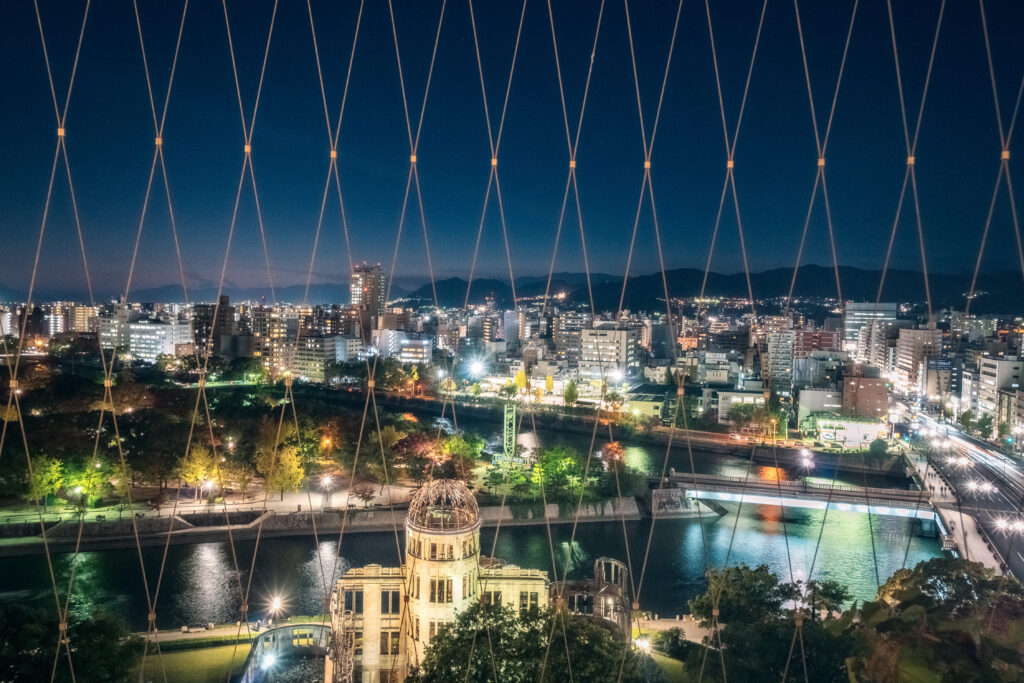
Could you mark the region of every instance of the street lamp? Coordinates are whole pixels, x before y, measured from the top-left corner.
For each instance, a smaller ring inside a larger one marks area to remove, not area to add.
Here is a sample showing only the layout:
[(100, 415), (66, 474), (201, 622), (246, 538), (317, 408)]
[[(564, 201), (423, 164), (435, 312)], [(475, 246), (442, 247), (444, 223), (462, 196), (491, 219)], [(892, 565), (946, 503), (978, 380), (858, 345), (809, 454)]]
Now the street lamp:
[(330, 501), (330, 497), (334, 482), (333, 477), (329, 474), (324, 474), (320, 480), (320, 484), (323, 491), (323, 498), (322, 507), (326, 508)]
[(482, 361), (478, 360), (473, 360), (470, 364), (470, 374), (474, 377), (479, 378), (484, 372), (484, 365)]
[(284, 602), (282, 596), (276, 595), (271, 597), (271, 599), (268, 610), (272, 618), (276, 618), (283, 610), (284, 606)]

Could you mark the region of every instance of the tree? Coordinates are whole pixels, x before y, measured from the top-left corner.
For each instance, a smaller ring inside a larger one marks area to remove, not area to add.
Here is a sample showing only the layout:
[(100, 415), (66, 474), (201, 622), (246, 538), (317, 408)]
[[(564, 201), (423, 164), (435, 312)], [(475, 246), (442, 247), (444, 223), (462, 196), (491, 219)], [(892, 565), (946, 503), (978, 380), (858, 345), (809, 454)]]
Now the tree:
[[(620, 636), (585, 619), (562, 612), (532, 610), (522, 615), (507, 607), (483, 605), (476, 603), (460, 613), (454, 623), (444, 627), (430, 642), (422, 662), (406, 679), (410, 683), (439, 683), (449, 681), (463, 681), (478, 683), (495, 680), (495, 671), (500, 672), (496, 680), (512, 683), (570, 681), (570, 669), (574, 680), (585, 681), (616, 680), (629, 683), (665, 680), (660, 670), (644, 671), (649, 662)], [(560, 645), (547, 647), (549, 636)]]
[(550, 495), (556, 496), (582, 484), (582, 476), (584, 464), (580, 455), (575, 449), (563, 446), (555, 446), (541, 450), (534, 465), (533, 472), (534, 482), (545, 486)]
[[(54, 610), (38, 610), (17, 603), (0, 607), (0, 680), (16, 683), (56, 680), (62, 683), (73, 680), (63, 644), (58, 652), (54, 634), (59, 633)], [(103, 611), (96, 611), (84, 618), (73, 610), (68, 615), (68, 646), (73, 664), (75, 681), (127, 682), (139, 679), (138, 667), (144, 644), (143, 639), (129, 632), (120, 621)], [(51, 678), (56, 652), (57, 656), (56, 678)]]
[(625, 450), (621, 444), (617, 441), (613, 441), (606, 444), (603, 449), (604, 458), (609, 467), (621, 467), (625, 459)]
[(266, 491), (279, 490), (281, 501), (285, 491), (293, 491), (298, 490), (304, 477), (304, 471), (296, 447), (291, 445), (285, 445), (280, 447), (275, 451), (268, 451), (261, 453), (256, 462), (257, 471), (263, 476)]
[(912, 569), (900, 569), (880, 587), (876, 601), (865, 602), (856, 614), (861, 622), (856, 634), (862, 648), (861, 654), (850, 661), (850, 679), (879, 681), (887, 683), (908, 680), (949, 681), (995, 681), (1024, 680), (1024, 661), (1021, 656), (1019, 626), (1024, 618), (1024, 592), (1015, 580), (999, 577), (979, 563), (942, 556), (920, 563)]
[(529, 381), (527, 376), (525, 370), (520, 369), (516, 374), (513, 382), (519, 393), (525, 392), (529, 384)]
[(751, 568), (744, 563), (721, 570), (711, 569), (708, 573), (709, 588), (707, 592), (692, 599), (688, 602), (691, 614), (705, 626), (711, 625), (712, 611), (717, 601), (720, 622), (731, 624), (747, 621), (756, 621), (781, 616), (784, 603), (797, 598), (797, 592), (793, 586), (781, 583), (776, 575), (764, 564)]
[(378, 444), (384, 449), (386, 453), (390, 453), (394, 447), (405, 435), (405, 434), (392, 425), (387, 425), (380, 429), (378, 440)]
[(470, 390), (471, 394), (475, 397), (479, 397), (482, 393), (482, 388), (479, 382), (474, 382), (471, 386)]
[(364, 502), (364, 507), (368, 507), (369, 503), (375, 498), (375, 487), (370, 484), (360, 484), (352, 488), (352, 495)]
[(888, 442), (882, 438), (876, 438), (869, 444), (869, 454), (875, 458), (884, 458), (888, 452)]
[(617, 411), (622, 407), (623, 399), (622, 395), (616, 391), (610, 391), (605, 394), (605, 402), (613, 407), (611, 408)]
[(442, 451), (447, 457), (459, 479), (469, 480), (472, 469), (476, 463), (483, 446), (483, 440), (478, 437), (466, 437), (460, 434), (456, 434), (448, 437), (443, 444)]
[(755, 406), (753, 403), (738, 403), (730, 406), (727, 415), (730, 421), (739, 431), (743, 431), (754, 420)]
[(993, 434), (993, 425), (994, 419), (991, 414), (984, 414), (979, 418), (975, 424), (975, 428), (979, 434), (983, 439), (990, 439)]
[(213, 477), (215, 465), (213, 453), (206, 445), (197, 443), (192, 445), (188, 452), (179, 465), (179, 474), (183, 480), (195, 488), (195, 499), (198, 500), (200, 489), (205, 482)]
[(255, 469), (249, 462), (230, 462), (226, 467), (226, 474), (229, 479), (237, 485), (241, 498), (244, 502), (248, 490), (255, 476)]
[(578, 390), (575, 381), (570, 380), (566, 383), (563, 396), (564, 404), (571, 407), (575, 405), (578, 399)]
[(435, 439), (424, 433), (413, 433), (400, 440), (393, 448), (394, 461), (400, 466), (404, 467), (407, 477), (418, 485), (423, 483), (428, 476), (430, 468), (437, 458), (436, 448), (437, 444)]
[(26, 499), (30, 501), (41, 501), (45, 512), (47, 505), (47, 498), (56, 494), (64, 484), (65, 478), (62, 461), (43, 456), (35, 458), (33, 463), (32, 472), (25, 495)]
[(667, 385), (675, 385), (676, 383), (675, 377), (670, 366), (665, 367), (665, 375), (664, 373), (663, 383)]
[(545, 378), (545, 391), (550, 395), (554, 390), (554, 380), (553, 376), (549, 374)]
[[(677, 642), (678, 656), (683, 655), (685, 670), (703, 672), (703, 681), (724, 681), (723, 669), (728, 675), (728, 680), (801, 681), (844, 683), (850, 680), (846, 670), (846, 659), (856, 651), (856, 641), (838, 620), (802, 621), (799, 649), (791, 648), (797, 631), (792, 605), (805, 608), (815, 604), (831, 608), (848, 596), (845, 588), (829, 581), (806, 586), (781, 583), (765, 564), (752, 569), (744, 564), (722, 570), (709, 570), (709, 589), (689, 602), (692, 613), (707, 627), (712, 621), (712, 610), (717, 606), (723, 628), (705, 638), (702, 647)], [(720, 649), (721, 666), (714, 660), (707, 648)]]
[(965, 432), (970, 432), (973, 430), (974, 422), (974, 414), (972, 410), (966, 410), (958, 417), (958, 422)]
[(268, 378), (267, 372), (259, 358), (245, 357), (240, 357), (231, 361), (228, 365), (223, 375), (223, 379), (231, 381), (265, 382)]
[(813, 620), (819, 612), (825, 611), (826, 615), (840, 611), (845, 604), (850, 602), (852, 595), (845, 585), (830, 579), (808, 581), (803, 588), (803, 601), (809, 607)]

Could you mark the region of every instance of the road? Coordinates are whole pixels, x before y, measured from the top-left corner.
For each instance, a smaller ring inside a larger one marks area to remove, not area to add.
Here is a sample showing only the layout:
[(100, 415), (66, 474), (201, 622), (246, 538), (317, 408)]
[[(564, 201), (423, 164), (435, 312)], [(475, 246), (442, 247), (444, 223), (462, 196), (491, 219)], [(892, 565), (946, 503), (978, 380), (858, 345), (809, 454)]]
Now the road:
[[(1024, 471), (1020, 464), (984, 442), (964, 434), (955, 426), (939, 422), (930, 416), (918, 414), (923, 437), (929, 440), (927, 456), (934, 469), (953, 487), (959, 499), (959, 510), (974, 517), (982, 532), (997, 550), (1013, 575), (1019, 579), (1024, 578)], [(911, 409), (903, 403), (894, 403), (895, 410), (906, 416)]]

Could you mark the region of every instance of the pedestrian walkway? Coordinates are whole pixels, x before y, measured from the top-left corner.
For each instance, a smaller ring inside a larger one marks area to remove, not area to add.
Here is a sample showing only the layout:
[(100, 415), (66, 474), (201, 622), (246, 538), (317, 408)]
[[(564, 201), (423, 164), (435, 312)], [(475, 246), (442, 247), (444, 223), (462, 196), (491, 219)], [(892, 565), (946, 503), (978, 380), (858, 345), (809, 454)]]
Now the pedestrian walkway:
[(924, 459), (909, 454), (919, 484), (923, 483), (927, 494), (948, 534), (948, 540), (952, 541), (958, 554), (968, 560), (979, 562), (1001, 575), (1003, 563), (997, 553), (992, 549), (980, 530), (975, 517), (963, 511), (958, 507), (956, 494), (951, 490), (937, 470)]
[[(408, 503), (415, 489), (395, 484), (382, 486), (372, 482), (356, 482), (351, 496), (345, 488), (327, 492), (317, 491), (275, 492), (266, 493), (258, 486), (243, 496), (231, 493), (225, 500), (213, 503), (203, 498), (196, 500), (184, 489), (168, 489), (166, 493), (171, 499), (155, 507), (141, 501), (130, 506), (122, 505), (91, 508), (81, 512), (70, 505), (50, 506), (43, 515), (44, 522), (77, 522), (84, 517), (86, 522), (114, 521), (148, 517), (166, 517), (172, 514), (185, 515), (196, 513), (223, 512), (226, 506), (229, 513), (264, 510), (279, 513), (299, 512), (327, 508), (338, 509), (346, 506), (355, 509), (378, 507), (401, 506)], [(4, 508), (0, 513), (0, 524), (39, 524), (41, 512), (33, 503)], [(355, 491), (365, 491), (366, 498), (356, 495)], [(177, 505), (172, 498), (178, 496)]]

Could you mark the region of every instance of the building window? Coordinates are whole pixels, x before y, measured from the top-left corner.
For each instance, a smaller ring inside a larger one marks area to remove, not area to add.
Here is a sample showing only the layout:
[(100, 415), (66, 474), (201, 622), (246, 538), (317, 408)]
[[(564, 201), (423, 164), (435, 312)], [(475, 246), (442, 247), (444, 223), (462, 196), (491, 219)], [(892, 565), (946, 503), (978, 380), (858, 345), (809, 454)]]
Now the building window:
[(438, 559), (438, 547), (436, 543), (430, 543), (430, 560), (434, 560)]
[(380, 636), (380, 655), (395, 655), (399, 654), (399, 630), (382, 630)]
[(363, 614), (363, 590), (344, 590), (344, 610), (356, 614)]
[(431, 587), (430, 592), (430, 603), (450, 603), (453, 599), (452, 593), (453, 593), (452, 579), (431, 579), (430, 582)]
[(539, 608), (538, 592), (533, 592), (521, 591), (519, 599), (519, 608), (521, 614), (525, 614), (531, 610), (535, 610)]
[(354, 631), (354, 655), (363, 655), (363, 631)]
[(399, 590), (381, 590), (381, 614), (400, 614), (401, 609), (400, 605)]
[(484, 591), (482, 595), (482, 605), (490, 605), (501, 606), (502, 602), (502, 591)]

